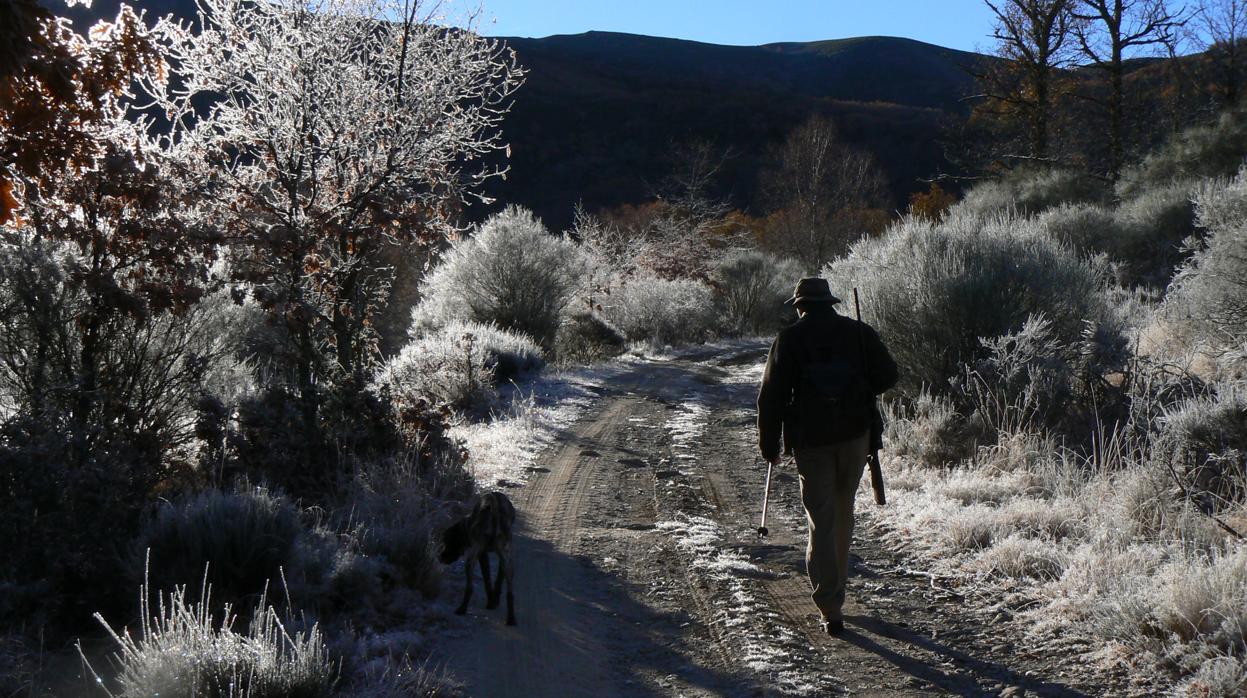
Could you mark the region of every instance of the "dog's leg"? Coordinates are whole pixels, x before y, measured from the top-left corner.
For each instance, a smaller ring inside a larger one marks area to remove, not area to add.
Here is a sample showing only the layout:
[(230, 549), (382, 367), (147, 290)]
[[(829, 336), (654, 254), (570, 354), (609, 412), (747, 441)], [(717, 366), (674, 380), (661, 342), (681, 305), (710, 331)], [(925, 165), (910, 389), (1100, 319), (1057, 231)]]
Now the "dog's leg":
[(508, 562), (508, 558), (504, 556), (503, 551), (499, 550), (495, 552), (498, 556), (498, 567), (494, 584), (493, 591), (492, 604), (489, 608), (497, 608), (501, 598), (504, 575)]
[(473, 578), (472, 580), (473, 561), (479, 554), (479, 548), (473, 546), (468, 552), (464, 559), (465, 579), (465, 585), (463, 598), (461, 603), (454, 613), (457, 615), (465, 615), (472, 594)]
[(479, 556), (479, 562), (483, 579), (483, 583), (486, 591), (487, 609), (493, 609), (497, 607), (497, 589), (493, 582), (490, 569), (489, 554), (488, 550), (482, 550)]
[[(510, 626), (516, 625), (516, 619), (514, 609), (513, 582), (513, 560), (511, 553), (510, 546), (508, 544), (499, 550), (500, 566), (499, 574), (501, 578), (504, 569), (507, 588), (506, 598), (507, 606), (507, 617), (506, 624)], [(499, 579), (499, 590), (500, 592), (501, 579)]]

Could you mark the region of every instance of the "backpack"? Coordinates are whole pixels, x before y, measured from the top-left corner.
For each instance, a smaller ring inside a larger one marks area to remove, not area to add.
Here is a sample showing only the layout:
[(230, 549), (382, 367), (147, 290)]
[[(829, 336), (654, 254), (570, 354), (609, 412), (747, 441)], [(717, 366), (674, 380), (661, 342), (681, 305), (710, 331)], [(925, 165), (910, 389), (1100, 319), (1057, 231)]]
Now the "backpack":
[(843, 359), (834, 359), (829, 361), (811, 362), (804, 367), (802, 379), (797, 392), (797, 403), (800, 408), (815, 413), (829, 421), (850, 417), (866, 417), (874, 397), (860, 368)]
[(801, 379), (794, 397), (793, 407), (799, 422), (802, 444), (809, 446), (831, 443), (856, 436), (870, 428), (874, 402), (874, 395), (868, 384), (861, 365), (847, 357), (819, 357), (813, 352), (812, 360), (803, 367)]

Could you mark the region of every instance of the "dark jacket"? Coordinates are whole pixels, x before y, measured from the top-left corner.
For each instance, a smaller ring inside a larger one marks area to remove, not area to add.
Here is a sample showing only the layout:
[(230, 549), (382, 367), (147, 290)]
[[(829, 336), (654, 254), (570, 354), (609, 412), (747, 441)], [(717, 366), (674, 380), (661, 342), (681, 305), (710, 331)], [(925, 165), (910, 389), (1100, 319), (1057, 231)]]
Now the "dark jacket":
[(813, 360), (841, 359), (853, 366), (861, 366), (865, 374), (865, 383), (876, 396), (891, 388), (898, 380), (897, 365), (873, 328), (866, 324), (838, 314), (831, 305), (813, 307), (797, 322), (780, 332), (771, 347), (757, 402), (758, 410), (759, 447), (764, 458), (769, 460), (781, 454), (781, 433), (783, 434), (784, 452), (791, 453), (796, 448), (822, 446), (853, 438), (871, 428), (872, 414), (865, 412), (859, 417), (847, 418), (838, 423), (800, 429), (801, 415), (795, 404), (805, 366)]

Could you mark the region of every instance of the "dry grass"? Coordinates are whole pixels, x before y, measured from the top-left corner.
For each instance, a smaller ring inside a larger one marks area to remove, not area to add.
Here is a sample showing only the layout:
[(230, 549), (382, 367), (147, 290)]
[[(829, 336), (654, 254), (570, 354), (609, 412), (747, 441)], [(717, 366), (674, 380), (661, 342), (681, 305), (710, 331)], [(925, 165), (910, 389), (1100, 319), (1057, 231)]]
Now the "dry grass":
[(154, 612), (150, 606), (147, 586), (142, 589), (141, 625), (137, 635), (110, 627), (100, 615), (96, 616), (119, 647), (113, 659), (118, 673), (110, 688), (92, 668), (97, 682), (109, 696), (119, 698), (160, 696), (171, 698), (318, 698), (331, 696), (338, 672), (327, 656), (319, 628), (315, 624), (305, 630), (295, 630), (262, 598), (246, 631), (238, 632), (232, 627), (234, 619), (228, 607), (221, 619), (213, 618), (209, 602), (195, 603), (187, 602), (184, 587), (158, 599)]
[[(1120, 647), (1144, 671), (1152, 671), (1182, 695), (1241, 696), (1247, 661), (1247, 547), (1231, 538), (1194, 504), (1183, 500), (1167, 469), (1153, 460), (1154, 454), (1106, 447), (1110, 458), (1096, 465), (1038, 435), (1002, 435), (997, 444), (950, 468), (929, 468), (912, 455), (889, 454), (889, 482), (898, 493), (886, 509), (864, 508), (880, 517), (892, 536), (938, 574), (967, 577), (1030, 597), (1030, 610), (1018, 615), (1020, 626), (1037, 638), (1082, 636), (1096, 644)], [(1222, 513), (1233, 521), (1245, 514), (1242, 506)]]

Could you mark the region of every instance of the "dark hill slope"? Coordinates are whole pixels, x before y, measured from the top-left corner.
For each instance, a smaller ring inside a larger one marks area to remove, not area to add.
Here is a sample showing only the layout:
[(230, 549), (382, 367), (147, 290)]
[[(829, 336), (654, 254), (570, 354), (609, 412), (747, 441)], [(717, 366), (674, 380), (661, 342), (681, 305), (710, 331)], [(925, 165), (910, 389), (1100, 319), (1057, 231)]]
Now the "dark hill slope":
[(960, 98), (973, 89), (968, 67), (983, 57), (904, 39), (877, 37), (812, 43), (741, 47), (591, 31), (580, 35), (506, 39), (531, 73), (505, 126), (513, 151), (511, 178), (490, 191), (503, 200), (529, 205), (556, 223), (565, 222), (575, 201), (583, 200), (590, 208), (646, 199), (671, 167), (672, 145), (692, 141), (712, 141), (737, 153), (724, 174), (721, 192), (742, 207), (757, 207), (757, 178), (768, 148), (814, 112), (829, 115), (839, 123), (845, 139), (877, 153), (888, 174), (900, 204), (907, 192), (925, 187), (917, 179), (941, 169), (942, 155), (935, 138), (943, 121), (961, 116)]
[[(985, 57), (906, 39), (877, 37), (757, 46), (733, 46), (606, 32), (540, 38), (504, 38), (530, 73), (503, 128), (512, 147), (511, 172), (507, 180), (492, 183), (488, 193), (503, 202), (529, 206), (557, 227), (566, 223), (577, 200), (593, 209), (649, 199), (672, 166), (673, 145), (709, 140), (735, 154), (722, 175), (719, 192), (741, 207), (759, 209), (758, 174), (765, 165), (767, 148), (815, 112), (835, 118), (846, 140), (876, 153), (891, 181), (898, 206), (907, 193), (925, 187), (917, 180), (942, 169), (943, 160), (936, 136), (945, 120), (960, 118), (964, 106), (958, 101), (973, 88), (968, 68)], [(194, 16), (194, 0), (140, 0), (150, 19), (171, 12), (185, 18)], [(97, 0), (90, 9), (74, 8), (70, 14), (89, 19), (114, 15), (118, 0)]]

